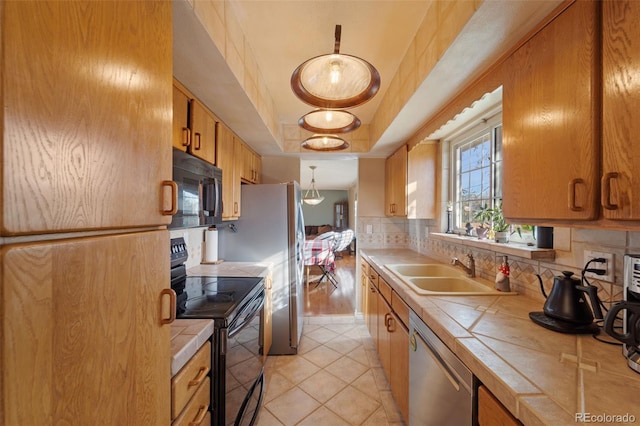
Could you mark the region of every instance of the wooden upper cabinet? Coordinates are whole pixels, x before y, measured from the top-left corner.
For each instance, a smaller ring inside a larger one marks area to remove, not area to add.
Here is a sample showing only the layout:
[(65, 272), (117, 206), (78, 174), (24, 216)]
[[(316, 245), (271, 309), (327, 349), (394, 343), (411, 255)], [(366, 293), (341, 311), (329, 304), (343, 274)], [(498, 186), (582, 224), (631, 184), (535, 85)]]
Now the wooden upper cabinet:
[(2, 149), (2, 195), (0, 219), (0, 234), (5, 235), (36, 234), (50, 232), (168, 225), (172, 215), (163, 215), (163, 211), (171, 210), (172, 191), (162, 183), (172, 179), (172, 31), (172, 11), (170, 2), (10, 1), (2, 3), (2, 105), (0, 119), (3, 130)]
[(196, 99), (191, 99), (191, 143), (189, 149), (190, 153), (212, 164), (216, 164), (216, 123), (217, 119), (203, 104)]
[(82, 424), (132, 425), (136, 424), (165, 425), (170, 424), (170, 325), (161, 325), (162, 319), (169, 319), (169, 300), (161, 310), (162, 292), (168, 291), (170, 276), (168, 230), (3, 246), (0, 252), (2, 335), (4, 350), (0, 362), (2, 390), (0, 401), (0, 425)]
[(236, 139), (232, 131), (222, 122), (216, 123), (216, 138), (218, 147), (217, 152), (217, 165), (222, 169), (223, 179), (223, 186), (222, 191), (223, 201), (222, 220), (236, 220), (240, 215), (240, 169), (242, 166), (242, 161), (241, 150), (237, 151)]
[(390, 216), (407, 217), (407, 198), (406, 194), (407, 182), (407, 146), (403, 144), (392, 156), (388, 157), (385, 163), (385, 170), (386, 174), (385, 181), (385, 215)]
[(242, 142), (242, 156), (243, 162), (241, 180), (251, 183), (260, 183), (261, 164), (261, 160), (260, 156), (253, 151), (249, 146)]
[(640, 25), (640, 2), (616, 0), (603, 2), (603, 152), (601, 198), (604, 217), (609, 219), (636, 220), (640, 219), (640, 122), (638, 118), (640, 111), (640, 76), (637, 71), (640, 67)]
[(184, 152), (186, 152), (191, 142), (191, 132), (189, 120), (190, 98), (189, 94), (183, 90), (181, 86), (176, 82), (174, 80), (173, 91), (173, 127), (172, 142), (174, 147)]
[(407, 178), (407, 217), (411, 219), (433, 219), (437, 217), (437, 187), (438, 177), (437, 173), (438, 155), (438, 147), (437, 143), (427, 143), (425, 144), (419, 144), (409, 151), (408, 155)]
[(599, 113), (600, 68), (599, 41), (597, 20), (599, 3), (590, 1), (576, 1), (513, 54), (504, 64), (503, 109), (503, 208), (506, 219), (527, 219), (592, 220), (599, 215), (599, 187), (600, 183), (599, 162)]

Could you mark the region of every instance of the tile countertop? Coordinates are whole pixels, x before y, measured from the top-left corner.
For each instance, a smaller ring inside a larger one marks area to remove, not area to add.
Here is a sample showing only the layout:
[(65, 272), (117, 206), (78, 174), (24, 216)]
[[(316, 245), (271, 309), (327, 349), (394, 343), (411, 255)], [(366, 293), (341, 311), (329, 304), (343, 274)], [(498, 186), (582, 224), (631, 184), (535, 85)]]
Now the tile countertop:
[[(171, 353), (172, 357), (171, 366), (171, 372), (172, 376), (176, 374), (207, 340), (212, 336), (214, 329), (213, 320), (203, 319), (176, 319), (171, 326)], [(203, 264), (192, 267), (187, 270), (187, 274), (191, 276), (266, 276), (270, 270), (268, 265), (246, 262), (223, 262), (218, 264)]]
[(171, 342), (170, 340), (172, 358), (171, 365), (171, 375), (172, 377), (179, 372), (182, 368), (193, 356), (197, 351), (213, 334), (214, 328), (214, 324), (213, 320), (205, 319), (176, 319), (171, 325)]
[(623, 423), (626, 419), (606, 418), (601, 416), (633, 416), (631, 423), (640, 422), (640, 405), (637, 400), (640, 390), (640, 375), (628, 367), (619, 347), (597, 341), (590, 335), (574, 335), (558, 333), (534, 324), (528, 317), (529, 311), (542, 311), (542, 303), (522, 295), (502, 296), (420, 296), (382, 266), (393, 263), (443, 263), (407, 249), (361, 249), (361, 253), (399, 295), (490, 390), (512, 414), (526, 425), (574, 425), (582, 421), (576, 421), (576, 413), (588, 413), (592, 423)]

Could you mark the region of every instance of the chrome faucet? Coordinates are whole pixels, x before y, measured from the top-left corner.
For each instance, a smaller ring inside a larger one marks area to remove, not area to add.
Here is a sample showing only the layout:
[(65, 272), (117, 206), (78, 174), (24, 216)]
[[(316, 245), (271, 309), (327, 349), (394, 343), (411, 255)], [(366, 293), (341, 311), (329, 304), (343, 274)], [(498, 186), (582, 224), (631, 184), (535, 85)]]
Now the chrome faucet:
[(457, 257), (453, 257), (451, 261), (452, 266), (457, 266), (465, 270), (466, 273), (468, 277), (473, 278), (476, 276), (475, 273), (475, 260), (470, 252), (467, 256), (469, 265), (468, 266), (461, 262)]

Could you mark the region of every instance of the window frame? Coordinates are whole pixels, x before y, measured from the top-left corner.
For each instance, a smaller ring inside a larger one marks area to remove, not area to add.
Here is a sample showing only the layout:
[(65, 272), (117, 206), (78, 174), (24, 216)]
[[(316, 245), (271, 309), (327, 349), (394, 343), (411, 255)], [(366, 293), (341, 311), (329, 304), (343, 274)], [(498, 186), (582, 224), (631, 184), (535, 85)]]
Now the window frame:
[(449, 168), (450, 172), (449, 199), (453, 205), (453, 228), (464, 228), (465, 222), (462, 221), (462, 216), (460, 194), (458, 194), (460, 170), (461, 165), (458, 159), (458, 149), (470, 143), (488, 133), (490, 134), (491, 153), (490, 164), (490, 191), (489, 198), (492, 203), (492, 208), (496, 200), (501, 199), (501, 181), (502, 155), (496, 155), (496, 129), (502, 129), (502, 112), (498, 111), (486, 119), (484, 119), (479, 123), (459, 131), (443, 139), (449, 144)]

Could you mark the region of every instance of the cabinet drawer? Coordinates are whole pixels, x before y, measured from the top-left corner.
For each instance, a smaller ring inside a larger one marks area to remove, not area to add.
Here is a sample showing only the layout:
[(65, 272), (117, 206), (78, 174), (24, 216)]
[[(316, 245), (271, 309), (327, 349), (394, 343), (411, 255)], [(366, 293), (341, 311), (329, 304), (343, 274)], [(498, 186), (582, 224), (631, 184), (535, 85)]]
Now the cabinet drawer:
[(362, 261), (361, 264), (361, 274), (362, 274), (368, 277), (369, 276), (370, 268), (369, 264), (365, 261)]
[(399, 296), (394, 290), (391, 296), (391, 306), (394, 311), (398, 317), (404, 324), (407, 329), (409, 328), (409, 308), (403, 300)]
[(378, 277), (378, 288), (380, 293), (385, 299), (389, 304), (391, 304), (391, 300), (392, 290), (388, 283), (382, 278)]
[(173, 378), (171, 383), (172, 391), (172, 420), (178, 416), (199, 387), (205, 380), (207, 375), (211, 368), (211, 346), (210, 342), (206, 342), (191, 359)]
[(369, 271), (368, 276), (370, 280), (374, 285), (376, 287), (378, 287), (378, 274), (373, 268), (369, 266)]
[[(210, 426), (210, 416), (209, 411), (211, 391), (211, 383), (209, 377), (205, 379), (198, 388), (195, 394), (175, 421), (174, 421), (173, 426), (190, 426), (194, 425), (203, 426)], [(207, 422), (207, 416), (209, 421)]]

